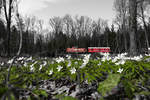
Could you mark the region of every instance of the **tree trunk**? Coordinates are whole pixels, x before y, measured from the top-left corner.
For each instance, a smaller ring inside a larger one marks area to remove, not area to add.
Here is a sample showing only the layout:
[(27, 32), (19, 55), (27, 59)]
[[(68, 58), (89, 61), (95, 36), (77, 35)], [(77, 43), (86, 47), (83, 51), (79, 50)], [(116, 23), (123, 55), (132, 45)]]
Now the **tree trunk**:
[(9, 0), (8, 9), (8, 13), (7, 10), (7, 6), (6, 2), (7, 4), (6, 0), (3, 0), (4, 6), (3, 4), (4, 8), (5, 18), (7, 22), (7, 52), (8, 54), (6, 55), (10, 56), (10, 38), (11, 28), (11, 24), (12, 10), (12, 4), (13, 0)]
[(129, 13), (130, 15), (129, 20), (129, 24), (130, 30), (129, 28), (130, 34), (130, 55), (133, 56), (137, 54), (137, 50), (136, 37), (135, 37), (137, 30), (137, 0), (129, 0)]
[(149, 48), (149, 42), (148, 37), (147, 26), (145, 20), (143, 7), (143, 1), (141, 4), (141, 9), (142, 19), (144, 26), (145, 39), (146, 39), (147, 48)]

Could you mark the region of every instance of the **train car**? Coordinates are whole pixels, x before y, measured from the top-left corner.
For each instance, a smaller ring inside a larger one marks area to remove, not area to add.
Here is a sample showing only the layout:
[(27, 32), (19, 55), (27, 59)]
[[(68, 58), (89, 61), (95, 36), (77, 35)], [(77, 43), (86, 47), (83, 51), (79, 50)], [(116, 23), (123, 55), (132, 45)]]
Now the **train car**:
[(68, 48), (67, 47), (66, 52), (71, 53), (83, 53), (87, 52), (86, 48), (82, 48), (72, 47), (73, 48)]
[(88, 47), (88, 52), (93, 53), (99, 53), (97, 52), (105, 53), (109, 53), (110, 51), (110, 47)]
[(67, 48), (66, 51), (68, 53), (109, 53), (110, 51), (110, 47), (88, 47), (88, 49), (84, 48), (81, 48), (73, 47), (71, 48)]

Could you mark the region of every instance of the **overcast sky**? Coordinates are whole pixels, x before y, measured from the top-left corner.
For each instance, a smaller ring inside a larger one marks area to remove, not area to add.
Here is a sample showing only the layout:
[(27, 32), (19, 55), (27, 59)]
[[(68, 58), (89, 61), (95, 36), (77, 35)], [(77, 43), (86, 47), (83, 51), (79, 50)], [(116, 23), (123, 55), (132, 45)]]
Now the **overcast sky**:
[(21, 0), (19, 8), (21, 13), (24, 15), (22, 16), (29, 15), (33, 15), (39, 17), (37, 18), (42, 19), (46, 22), (44, 23), (48, 22), (48, 19), (54, 16), (63, 16), (67, 14), (69, 14), (73, 16), (78, 15), (88, 16), (95, 20), (99, 18), (101, 18), (109, 21), (109, 24), (111, 24), (113, 19), (115, 16), (115, 12), (113, 10), (113, 4), (114, 0)]

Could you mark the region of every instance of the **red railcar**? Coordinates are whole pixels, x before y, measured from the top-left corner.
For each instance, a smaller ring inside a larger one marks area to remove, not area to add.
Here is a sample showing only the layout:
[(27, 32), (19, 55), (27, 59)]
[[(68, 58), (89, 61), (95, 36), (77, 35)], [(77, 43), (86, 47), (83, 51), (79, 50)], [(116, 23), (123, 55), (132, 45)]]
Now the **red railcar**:
[(80, 48), (72, 47), (73, 48), (68, 48), (67, 47), (66, 52), (71, 53), (75, 52), (78, 53), (88, 53), (86, 52), (91, 53), (98, 53), (99, 52), (106, 53), (110, 52), (110, 47), (88, 47), (88, 49), (84, 48)]
[(71, 52), (69, 53), (76, 52), (83, 53), (87, 51), (86, 48), (79, 48), (74, 47), (70, 48), (67, 48), (66, 52)]
[(96, 52), (94, 53), (99, 52), (106, 53), (110, 52), (110, 47), (88, 47), (88, 52), (92, 53)]

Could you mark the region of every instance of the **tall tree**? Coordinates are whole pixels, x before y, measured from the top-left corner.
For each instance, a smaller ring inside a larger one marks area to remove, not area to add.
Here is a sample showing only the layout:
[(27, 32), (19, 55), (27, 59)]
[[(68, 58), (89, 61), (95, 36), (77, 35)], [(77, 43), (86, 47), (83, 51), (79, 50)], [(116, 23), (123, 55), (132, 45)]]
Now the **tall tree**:
[(140, 13), (141, 17), (143, 23), (145, 36), (147, 47), (148, 48), (149, 48), (149, 44), (148, 35), (148, 26), (146, 22), (144, 12), (147, 6), (148, 5), (149, 5), (147, 0), (140, 0), (139, 5), (140, 10), (141, 14)]
[(132, 55), (136, 55), (137, 53), (137, 47), (136, 40), (137, 26), (137, 0), (129, 0), (129, 15), (130, 13), (129, 20), (129, 27), (130, 27), (129, 29), (130, 33), (129, 31), (130, 35), (129, 33), (130, 37), (130, 54)]
[(3, 4), (5, 16), (6, 21), (7, 25), (7, 52), (9, 57), (10, 53), (10, 37), (11, 29), (12, 17), (12, 13), (13, 9), (14, 5), (13, 7), (14, 1), (15, 0), (3, 0)]
[[(127, 28), (128, 24), (128, 21), (127, 21), (129, 13), (128, 10), (128, 0), (115, 0), (114, 5), (115, 10), (117, 14), (116, 17), (115, 23), (118, 25), (120, 32), (119, 33), (122, 33), (124, 37), (124, 46), (126, 52), (128, 48), (127, 45), (127, 37), (126, 39), (127, 30), (128, 26)], [(119, 42), (121, 41), (116, 41)], [(119, 35), (121, 34), (117, 34)]]

